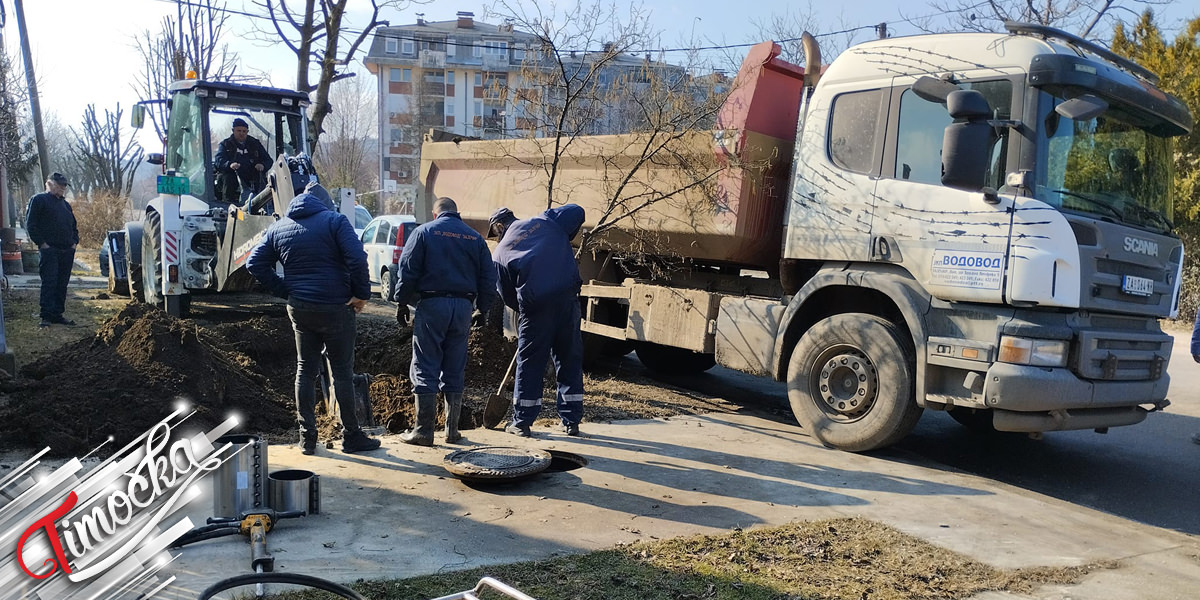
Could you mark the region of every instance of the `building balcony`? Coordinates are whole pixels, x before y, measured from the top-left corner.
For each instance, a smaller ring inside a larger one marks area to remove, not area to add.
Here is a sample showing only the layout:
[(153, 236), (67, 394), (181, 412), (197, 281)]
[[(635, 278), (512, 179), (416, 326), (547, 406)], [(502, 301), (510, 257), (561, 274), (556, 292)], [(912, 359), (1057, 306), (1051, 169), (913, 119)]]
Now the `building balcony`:
[(419, 58), (419, 67), (426, 69), (444, 69), (446, 65), (446, 52), (442, 51), (426, 50), (421, 50)]

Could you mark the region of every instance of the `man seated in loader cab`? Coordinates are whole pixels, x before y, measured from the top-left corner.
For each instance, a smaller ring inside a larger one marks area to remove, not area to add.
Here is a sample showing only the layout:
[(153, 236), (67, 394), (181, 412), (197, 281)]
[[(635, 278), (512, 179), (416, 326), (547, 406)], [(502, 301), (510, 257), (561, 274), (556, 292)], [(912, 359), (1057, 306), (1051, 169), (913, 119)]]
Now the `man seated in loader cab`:
[(263, 189), (265, 182), (265, 172), (270, 166), (272, 159), (259, 140), (248, 134), (249, 128), (248, 123), (239, 117), (233, 120), (231, 135), (220, 143), (214, 159), (217, 183), (215, 197), (227, 203), (240, 205)]

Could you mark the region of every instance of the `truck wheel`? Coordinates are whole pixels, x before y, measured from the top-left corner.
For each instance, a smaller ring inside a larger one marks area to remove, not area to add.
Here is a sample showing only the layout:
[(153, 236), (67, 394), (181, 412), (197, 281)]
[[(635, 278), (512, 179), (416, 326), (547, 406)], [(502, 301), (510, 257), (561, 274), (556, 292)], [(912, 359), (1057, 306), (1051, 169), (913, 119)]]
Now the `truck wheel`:
[(712, 354), (697, 353), (689, 350), (650, 343), (639, 343), (635, 350), (640, 361), (650, 370), (658, 373), (675, 375), (694, 374), (706, 371), (715, 365), (715, 360)]
[(382, 299), (391, 303), (392, 283), (392, 277), (390, 271), (387, 269), (383, 269), (380, 276), (380, 281), (381, 289), (380, 294)]
[(911, 344), (892, 323), (872, 315), (851, 313), (829, 317), (818, 322), (804, 334), (792, 353), (788, 369), (788, 393), (790, 405), (798, 422), (824, 445), (845, 451), (860, 452), (888, 446), (911, 432), (923, 412), (914, 399), (915, 353)]
[(110, 253), (107, 258), (108, 274), (107, 272), (108, 282), (108, 289), (109, 293), (122, 296), (130, 296), (128, 280), (119, 280), (116, 275), (116, 271), (113, 257)]
[(150, 211), (145, 214), (143, 222), (142, 255), (141, 267), (142, 291), (145, 302), (154, 305), (161, 305), (163, 301), (161, 292), (162, 286), (161, 237), (161, 218), (156, 212)]

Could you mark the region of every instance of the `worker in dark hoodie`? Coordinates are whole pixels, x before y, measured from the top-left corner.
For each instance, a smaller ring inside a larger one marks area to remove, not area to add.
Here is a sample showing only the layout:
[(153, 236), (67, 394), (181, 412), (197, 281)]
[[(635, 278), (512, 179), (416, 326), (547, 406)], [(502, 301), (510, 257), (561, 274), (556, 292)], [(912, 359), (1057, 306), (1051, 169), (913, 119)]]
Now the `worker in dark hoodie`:
[[(327, 352), (337, 402), (344, 430), (342, 448), (347, 453), (371, 451), (380, 447), (380, 441), (369, 437), (360, 428), (356, 417), (353, 384), (354, 349), (356, 334), (356, 317), (371, 296), (366, 253), (348, 218), (335, 211), (329, 193), (317, 183), (291, 201), (285, 216), (266, 231), (260, 244), (253, 249), (247, 263), (249, 272), (272, 293), (287, 300), (288, 312), (295, 334), (297, 357), (295, 392), (304, 455), (315, 454), (317, 438), (315, 411), (315, 384), (321, 369), (323, 347)], [(276, 273), (276, 263), (283, 263), (283, 278)]]
[(571, 242), (585, 221), (585, 210), (578, 205), (568, 204), (547, 211), (536, 217), (510, 223), (493, 255), (498, 277), (497, 288), (506, 306), (517, 311), (518, 342), (513, 422), (506, 431), (522, 437), (530, 437), (532, 424), (540, 412), (546, 361), (554, 360), (557, 384), (556, 405), (564, 433), (577, 437), (583, 412), (582, 346), (579, 298), (581, 279)]

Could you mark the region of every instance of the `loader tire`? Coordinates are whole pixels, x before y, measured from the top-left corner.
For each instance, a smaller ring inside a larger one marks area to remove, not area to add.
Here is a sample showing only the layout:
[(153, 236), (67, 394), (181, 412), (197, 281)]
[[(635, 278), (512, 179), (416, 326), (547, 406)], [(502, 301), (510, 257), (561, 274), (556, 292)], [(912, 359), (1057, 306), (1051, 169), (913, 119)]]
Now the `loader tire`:
[(852, 452), (864, 452), (893, 444), (911, 432), (923, 411), (915, 402), (915, 353), (912, 342), (892, 323), (877, 316), (857, 313), (830, 316), (818, 322), (804, 334), (791, 355), (787, 377), (789, 402), (798, 423), (825, 446)]
[(161, 219), (157, 212), (148, 211), (143, 220), (142, 256), (141, 267), (142, 293), (145, 302), (157, 306), (161, 306), (163, 302), (161, 291), (162, 287), (161, 236)]

